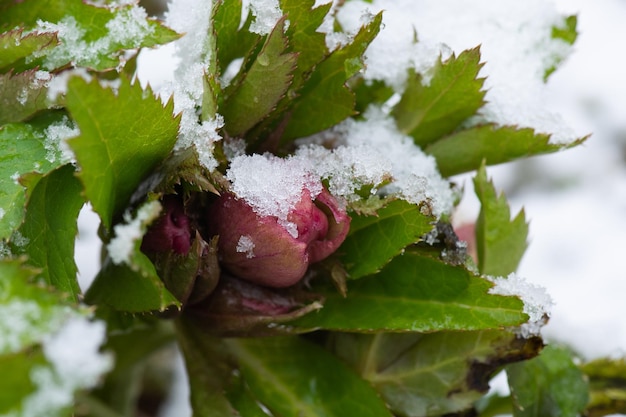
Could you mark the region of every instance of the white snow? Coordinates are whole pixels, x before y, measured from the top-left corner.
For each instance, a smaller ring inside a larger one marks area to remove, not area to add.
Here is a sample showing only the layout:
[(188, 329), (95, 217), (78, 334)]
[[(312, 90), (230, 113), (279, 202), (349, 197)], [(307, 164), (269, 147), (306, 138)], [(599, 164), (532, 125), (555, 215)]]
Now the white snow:
[(161, 92), (163, 97), (174, 94), (174, 101), (175, 113), (182, 113), (179, 136), (175, 149), (185, 149), (194, 147), (199, 157), (200, 163), (211, 172), (219, 165), (213, 155), (214, 143), (222, 139), (216, 132), (223, 126), (223, 120), (219, 114), (209, 120), (200, 121), (196, 109), (201, 106), (203, 95), (203, 78), (212, 58), (210, 50), (211, 12), (212, 14), (213, 1), (180, 0), (170, 3), (165, 24), (185, 36), (172, 43), (174, 48), (174, 83), (165, 83), (156, 90)]
[(379, 186), (386, 180), (390, 179), (392, 170), (392, 164), (388, 157), (381, 157), (381, 153), (375, 148), (366, 144), (351, 146), (340, 145), (332, 150), (319, 145), (310, 144), (299, 147), (296, 151), (296, 158), (300, 158), (311, 166), (316, 176), (328, 181), (328, 190), (333, 196), (343, 198), (349, 203), (360, 198), (357, 193), (364, 186), (372, 186), (372, 193), (376, 192)]
[(117, 44), (131, 42), (128, 46), (133, 47), (139, 46), (145, 37), (153, 33), (155, 29), (146, 22), (147, 15), (144, 9), (136, 5), (120, 8), (116, 14), (106, 25), (108, 31), (107, 35), (91, 42), (85, 40), (87, 29), (81, 26), (73, 16), (65, 16), (56, 23), (41, 20), (37, 20), (37, 25), (32, 31), (39, 32), (56, 32), (60, 43), (57, 47), (41, 52), (44, 57), (43, 68), (49, 70), (56, 68), (69, 62), (79, 64), (90, 63), (99, 56), (108, 52)]
[(250, 259), (255, 257), (254, 250), (255, 246), (254, 242), (251, 237), (252, 236), (246, 235), (242, 235), (239, 240), (236, 247), (236, 251), (240, 253), (245, 253), (247, 258)]
[(509, 296), (517, 296), (524, 302), (523, 312), (529, 316), (528, 321), (520, 326), (520, 335), (525, 338), (532, 336), (539, 335), (541, 328), (545, 323), (545, 317), (550, 317), (550, 312), (553, 302), (551, 298), (544, 288), (534, 284), (530, 283), (525, 279), (514, 273), (506, 277), (489, 277), (487, 278), (495, 284), (489, 291), (490, 294)]
[(278, 0), (244, 0), (243, 14), (242, 19), (247, 15), (246, 11), (249, 9), (255, 18), (251, 24), (250, 29), (251, 32), (261, 35), (265, 35), (271, 32), (274, 27), (283, 14), (279, 4)]
[(23, 402), (21, 412), (13, 415), (26, 417), (35, 416), (56, 416), (62, 410), (72, 405), (74, 401), (74, 392), (79, 389), (89, 389), (96, 385), (100, 377), (112, 367), (113, 361), (110, 355), (98, 352), (105, 339), (105, 324), (99, 321), (91, 322), (86, 318), (78, 315), (68, 319), (59, 331), (47, 338), (43, 344), (43, 353), (49, 365), (37, 365), (31, 371), (30, 377), (35, 389)]
[(313, 167), (301, 158), (280, 158), (270, 154), (256, 155), (243, 155), (234, 158), (226, 174), (227, 179), (232, 183), (231, 190), (237, 197), (247, 202), (259, 216), (273, 216), (277, 218), (280, 225), (284, 227), (294, 238), (298, 236), (297, 226), (293, 223), (288, 221), (289, 214), (307, 193), (314, 200), (322, 190), (322, 185), (320, 179), (312, 175)]
[[(390, 183), (380, 190), (383, 194), (392, 194), (415, 204), (427, 203), (428, 211), (438, 216), (451, 211), (455, 196), (448, 183), (438, 172), (434, 158), (423, 153), (413, 142), (412, 138), (399, 132), (393, 119), (381, 107), (370, 107), (362, 116), (362, 120), (348, 119), (328, 132), (308, 139), (313, 142), (323, 142), (327, 139), (331, 139), (339, 145), (337, 154), (340, 158), (336, 165), (333, 160), (316, 162), (318, 169), (326, 169), (331, 177), (334, 172), (337, 179), (337, 189), (341, 196), (345, 189), (355, 188), (361, 178), (367, 183), (377, 185), (384, 179), (391, 179)], [(346, 184), (345, 175), (355, 173), (353, 181)]]
[(146, 203), (140, 207), (134, 217), (128, 211), (124, 215), (124, 222), (114, 226), (114, 236), (107, 246), (107, 251), (111, 259), (114, 264), (130, 263), (131, 257), (136, 246), (136, 242), (142, 238), (148, 225), (157, 218), (162, 208), (161, 204), (157, 201), (152, 201)]
[(458, 55), (464, 50), (481, 45), (482, 60), (486, 63), (479, 75), (488, 77), (485, 84), (487, 103), (475, 123), (486, 121), (502, 125), (516, 125), (535, 128), (539, 131), (553, 134), (552, 140), (556, 142), (569, 142), (577, 137), (558, 114), (545, 105), (544, 73), (557, 61), (566, 57), (571, 50), (563, 40), (550, 40), (552, 26), (562, 26), (562, 17), (553, 5), (542, 0), (519, 2), (510, 0), (495, 2), (487, 0), (450, 0), (438, 2), (419, 0), (375, 0), (370, 3), (355, 1), (347, 3), (336, 16), (343, 27), (350, 31), (360, 26), (359, 17), (364, 9), (374, 13), (383, 10), (383, 29), (367, 50), (365, 79), (383, 80), (402, 92), (406, 79), (406, 69), (410, 67), (423, 74), (428, 83), (430, 70), (440, 55), (444, 60), (453, 52)]
[(46, 158), (49, 162), (53, 163), (57, 161), (61, 165), (72, 162), (75, 162), (75, 157), (72, 150), (67, 143), (67, 140), (74, 137), (77, 137), (80, 133), (78, 126), (67, 117), (65, 115), (61, 121), (51, 124), (44, 130), (44, 146), (47, 152), (46, 154)]

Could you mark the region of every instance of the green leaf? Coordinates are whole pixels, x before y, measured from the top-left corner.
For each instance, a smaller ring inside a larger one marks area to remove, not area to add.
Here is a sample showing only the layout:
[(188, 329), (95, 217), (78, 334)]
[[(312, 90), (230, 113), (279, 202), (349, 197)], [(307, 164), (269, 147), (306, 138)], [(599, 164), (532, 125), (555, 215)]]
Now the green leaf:
[(506, 368), (514, 406), (514, 417), (536, 416), (549, 417), (575, 417), (581, 414), (585, 408), (589, 399), (589, 389), (587, 381), (582, 372), (574, 363), (571, 353), (566, 349), (552, 346), (548, 346), (538, 357), (526, 362), (510, 365)]
[(28, 264), (41, 270), (41, 275), (47, 283), (61, 291), (69, 293), (75, 301), (78, 301), (80, 290), (76, 279), (77, 269), (74, 260), (74, 242), (78, 231), (76, 222), (80, 209), (83, 205), (84, 201), (81, 195), (82, 187), (74, 175), (74, 168), (69, 164), (48, 174), (39, 180), (29, 195), (24, 223), (19, 230), (21, 237), (27, 240), (24, 246), (16, 248), (13, 252), (26, 254), (28, 258)]
[(418, 242), (422, 236), (432, 230), (434, 219), (421, 213), (419, 206), (401, 200), (396, 200), (391, 202), (377, 212), (376, 216), (353, 215), (350, 227), (350, 233), (339, 250), (342, 262), (346, 269), (351, 279), (360, 278), (377, 272), (394, 257), (400, 254), (406, 246)]
[(240, 339), (227, 339), (226, 343), (239, 362), (241, 373), (254, 396), (275, 415), (310, 417), (327, 416), (342, 417), (352, 415), (363, 417), (372, 416), (392, 416), (374, 390), (364, 381), (356, 376), (346, 365), (324, 349), (297, 337), (274, 337), (272, 338)]
[(9, 260), (5, 259), (0, 261), (0, 311), (3, 318), (19, 318), (19, 320), (0, 320), (0, 355), (15, 353), (25, 349), (29, 346), (41, 342), (46, 335), (56, 330), (70, 312), (62, 303), (66, 300), (62, 296), (53, 292), (42, 286), (37, 284), (37, 271), (31, 267), (23, 264), (23, 260)]
[(578, 37), (577, 26), (577, 15), (571, 15), (564, 18), (563, 25), (561, 26), (554, 26), (552, 29), (552, 39), (560, 39), (566, 42), (571, 45), (573, 45)]
[(243, 410), (235, 410), (226, 396), (226, 391), (233, 382), (234, 376), (233, 372), (234, 364), (227, 346), (222, 339), (211, 336), (196, 327), (191, 322), (182, 317), (176, 321), (176, 328), (180, 347), (185, 358), (186, 368), (189, 377), (190, 399), (194, 413), (194, 417), (220, 417), (249, 416), (249, 414), (240, 414)]
[(18, 61), (22, 61), (27, 57), (33, 54), (40, 54), (56, 46), (58, 42), (56, 34), (47, 32), (33, 32), (23, 35), (23, 28), (19, 28), (0, 34), (0, 50), (3, 52), (0, 55), (0, 70), (5, 71), (12, 63), (14, 67)]
[(144, 91), (138, 83), (132, 84), (122, 77), (118, 93), (101, 86), (97, 79), (89, 82), (77, 77), (68, 81), (67, 107), (79, 126), (81, 135), (68, 142), (76, 155), (80, 170), (78, 175), (85, 188), (85, 194), (107, 229), (111, 229), (112, 224), (120, 219), (138, 185), (167, 157), (174, 145), (177, 137), (179, 118), (173, 116), (173, 104), (171, 100), (164, 107), (159, 99), (154, 96), (149, 88)]
[(487, 165), (492, 165), (507, 162), (515, 159), (553, 152), (578, 145), (584, 141), (584, 139), (577, 140), (570, 144), (554, 144), (549, 142), (549, 135), (536, 133), (532, 128), (518, 128), (509, 126), (499, 127), (492, 125), (483, 125), (456, 132), (426, 147), (425, 152), (435, 157), (441, 174), (446, 177), (457, 174), (472, 171), (478, 169), (484, 160)]
[(216, 40), (217, 59), (219, 67), (219, 72), (223, 75), (231, 62), (238, 58), (242, 58), (248, 54), (260, 40), (260, 36), (248, 30), (251, 22), (251, 14), (249, 14), (244, 25), (240, 29), (242, 10), (242, 0), (224, 0), (216, 3), (214, 10), (213, 21), (213, 29), (215, 34)]
[(4, 416), (11, 416), (15, 410), (21, 408), (22, 401), (35, 391), (36, 387), (30, 376), (34, 369), (40, 369), (47, 364), (40, 349), (34, 349), (34, 352), (20, 352), (8, 355), (0, 355), (0, 367), (6, 375), (0, 381), (0, 413)]
[(8, 123), (23, 121), (30, 117), (38, 111), (49, 108), (50, 102), (47, 97), (47, 89), (45, 85), (47, 79), (41, 80), (37, 78), (37, 71), (33, 70), (16, 74), (0, 74), (0, 125)]
[(354, 95), (345, 84), (351, 78), (362, 65), (362, 56), (367, 47), (379, 32), (383, 14), (379, 14), (360, 30), (351, 43), (334, 51), (325, 59), (317, 65), (299, 92), (299, 96), (289, 111), (285, 129), (282, 138), (284, 142), (316, 133), (332, 126), (354, 114), (355, 100)]
[[(96, 389), (89, 394), (105, 404), (109, 410), (117, 412), (121, 416), (129, 416), (134, 414), (141, 395), (146, 393), (150, 388), (144, 390), (140, 388), (147, 377), (146, 371), (152, 364), (151, 359), (159, 356), (163, 358), (163, 349), (169, 348), (175, 340), (175, 336), (171, 321), (143, 317), (134, 319), (134, 325), (121, 331), (117, 329), (112, 329), (111, 323), (106, 323), (109, 325), (107, 342), (102, 349), (115, 357), (115, 366), (100, 383)], [(94, 409), (86, 408), (92, 413), (86, 415), (100, 416)], [(153, 383), (155, 379), (150, 379)]]
[[(9, 27), (22, 26), (26, 29), (34, 29), (40, 32), (56, 32), (60, 42), (56, 47), (31, 57), (29, 68), (39, 65), (48, 70), (62, 67), (70, 63), (99, 70), (105, 70), (118, 67), (121, 63), (123, 50), (154, 46), (175, 40), (178, 35), (155, 20), (147, 19), (144, 10), (135, 5), (129, 5), (117, 7), (98, 7), (80, 0), (26, 0), (15, 4), (0, 13), (0, 26), (5, 24)], [(46, 22), (42, 28), (39, 21)]]
[(263, 119), (271, 112), (287, 90), (292, 79), (292, 74), (298, 57), (292, 53), (284, 53), (287, 46), (287, 40), (284, 34), (285, 19), (281, 19), (277, 24), (266, 40), (264, 45), (249, 69), (219, 110), (224, 117), (226, 130), (233, 136), (240, 136)]
[(405, 416), (437, 416), (466, 410), (488, 391), (490, 378), (502, 365), (530, 358), (537, 355), (542, 343), (540, 338), (525, 339), (517, 338), (514, 334), (502, 331), (493, 330), (474, 332), (441, 332), (430, 334), (403, 334), (381, 333), (372, 335), (340, 333), (331, 335), (331, 350), (350, 365), (374, 387), (396, 415)]
[(130, 266), (125, 263), (115, 264), (110, 258), (106, 259), (103, 266), (85, 296), (85, 303), (97, 305), (105, 305), (119, 311), (135, 313), (145, 312), (162, 311), (172, 306), (180, 306), (179, 302), (166, 288), (158, 276), (154, 267), (148, 258), (138, 251), (133, 259), (134, 265)]
[(523, 304), (519, 298), (487, 294), (492, 285), (489, 281), (474, 275), (462, 267), (453, 266), (414, 251), (407, 250), (404, 254), (396, 257), (377, 274), (348, 282), (347, 296), (343, 297), (330, 285), (323, 283), (313, 286), (312, 290), (325, 296), (324, 307), (317, 312), (307, 315), (289, 324), (301, 328), (363, 332), (384, 331), (401, 331), (430, 332), (446, 330), (478, 330), (517, 326), (525, 322), (529, 318), (523, 311)]
[(483, 78), (477, 78), (481, 68), (479, 47), (462, 52), (457, 58), (453, 55), (445, 62), (440, 61), (434, 68), (434, 74), (428, 85), (424, 85), (420, 75), (410, 70), (407, 86), (400, 100), (392, 112), (400, 131), (412, 136), (416, 144), (423, 147), (452, 132), (464, 121), (475, 113), (484, 103)]
[(41, 115), (27, 123), (17, 123), (0, 126), (0, 181), (0, 239), (8, 239), (11, 235), (21, 224), (24, 218), (25, 188), (19, 181), (24, 174), (33, 172), (46, 173), (65, 163), (59, 152), (59, 142), (53, 138), (52, 131), (57, 128), (69, 129), (67, 116), (62, 112), (52, 112)]
[(331, 3), (321, 5), (318, 7), (314, 7), (315, 2), (311, 0), (280, 0), (281, 9), (290, 22), (286, 34), (289, 40), (289, 51), (297, 54), (297, 65), (294, 72), (294, 81), (292, 89), (294, 91), (302, 85), (310, 71), (327, 56), (329, 52), (326, 43), (326, 35), (318, 30), (324, 19), (332, 7)]
[[(570, 45), (574, 44), (578, 36), (577, 27), (577, 15), (571, 15), (564, 18), (561, 26), (553, 26), (551, 35), (552, 39), (561, 40)], [(551, 65), (545, 70), (544, 77), (545, 82), (553, 72), (555, 72), (561, 62), (566, 58), (566, 54), (562, 53), (554, 53), (551, 57), (552, 61)]]
[(588, 379), (590, 387), (590, 400), (586, 412), (591, 417), (598, 417), (613, 414), (622, 414), (626, 413), (626, 358), (599, 358), (581, 365), (580, 368)]
[(358, 113), (364, 113), (371, 104), (381, 104), (385, 102), (393, 96), (394, 92), (393, 88), (385, 84), (385, 82), (377, 80), (370, 81), (366, 81), (362, 79), (357, 79), (353, 85), (351, 86), (356, 96), (356, 106), (355, 108)]
[(474, 186), (475, 192), (481, 204), (481, 208), (476, 225), (476, 243), (478, 259), (478, 269), (483, 275), (500, 276), (506, 276), (516, 271), (527, 247), (528, 225), (525, 220), (523, 209), (511, 221), (511, 214), (506, 198), (503, 194), (497, 195), (494, 185), (487, 178), (486, 168), (482, 165), (474, 179)]

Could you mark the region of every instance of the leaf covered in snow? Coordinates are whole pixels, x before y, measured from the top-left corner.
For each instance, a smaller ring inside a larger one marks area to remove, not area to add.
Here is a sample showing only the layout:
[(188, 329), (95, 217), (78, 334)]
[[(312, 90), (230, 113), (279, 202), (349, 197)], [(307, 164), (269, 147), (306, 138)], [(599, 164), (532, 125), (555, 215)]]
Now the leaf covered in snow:
[(171, 101), (164, 106), (159, 99), (153, 96), (150, 90), (144, 91), (138, 83), (131, 84), (129, 80), (122, 78), (119, 90), (115, 92), (100, 85), (97, 80), (88, 82), (79, 77), (70, 79), (67, 97), (67, 107), (80, 129), (80, 136), (68, 142), (75, 153), (77, 162), (81, 168), (78, 175), (84, 186), (86, 195), (99, 215), (105, 227), (110, 230), (115, 221), (119, 221), (137, 187), (171, 152), (177, 137), (179, 118), (173, 116), (173, 105)]

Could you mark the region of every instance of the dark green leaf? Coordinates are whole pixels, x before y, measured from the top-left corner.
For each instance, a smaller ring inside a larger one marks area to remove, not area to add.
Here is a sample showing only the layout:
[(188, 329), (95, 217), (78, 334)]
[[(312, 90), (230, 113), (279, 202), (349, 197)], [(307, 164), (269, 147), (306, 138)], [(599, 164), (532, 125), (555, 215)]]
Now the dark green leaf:
[(32, 172), (46, 173), (65, 163), (58, 151), (59, 147), (58, 140), (54, 140), (49, 129), (62, 128), (69, 128), (67, 116), (62, 112), (45, 113), (40, 117), (27, 123), (15, 123), (0, 127), (0, 179), (0, 239), (8, 239), (11, 235), (21, 224), (24, 218), (25, 188), (19, 181), (22, 175)]
[(410, 70), (407, 86), (400, 101), (394, 108), (392, 113), (397, 123), (399, 130), (412, 136), (416, 144), (423, 147), (452, 132), (464, 121), (475, 113), (484, 103), (483, 78), (477, 78), (481, 68), (479, 47), (462, 52), (457, 58), (453, 55), (445, 62), (439, 62), (434, 69), (434, 74), (428, 85), (424, 85), (421, 76)]
[(31, 267), (24, 265), (22, 260), (0, 260), (0, 309), (5, 320), (0, 321), (0, 355), (18, 352), (25, 349), (29, 346), (40, 342), (50, 332), (56, 330), (68, 313), (67, 309), (62, 303), (66, 300), (61, 296), (36, 283), (37, 271)]
[(487, 294), (492, 285), (489, 281), (474, 275), (462, 267), (452, 266), (414, 251), (407, 250), (404, 254), (396, 257), (377, 274), (348, 282), (347, 297), (343, 297), (332, 287), (322, 283), (313, 286), (313, 291), (325, 295), (324, 308), (291, 323), (297, 327), (311, 329), (317, 328), (358, 332), (397, 331), (432, 332), (446, 330), (471, 330), (494, 329), (510, 326), (518, 326), (529, 318), (523, 311), (523, 303), (517, 298)]
[(497, 195), (494, 185), (487, 178), (486, 168), (482, 165), (474, 179), (474, 189), (481, 204), (481, 208), (475, 229), (479, 271), (484, 275), (499, 276), (506, 276), (516, 271), (520, 261), (527, 247), (528, 225), (525, 220), (524, 210), (521, 210), (512, 221), (509, 207), (504, 194)]
[(233, 136), (240, 136), (263, 119), (272, 111), (278, 102), (284, 95), (290, 84), (297, 59), (296, 55), (292, 53), (284, 53), (287, 46), (287, 40), (284, 34), (284, 18), (276, 26), (267, 38), (265, 43), (249, 69), (234, 90), (229, 96), (219, 110), (224, 117), (226, 130)]
[(355, 108), (358, 113), (364, 113), (371, 104), (381, 104), (383, 103), (393, 96), (394, 92), (393, 88), (387, 85), (382, 81), (375, 80), (373, 81), (366, 81), (362, 79), (357, 79), (352, 88), (356, 96), (356, 106)]
[(82, 188), (80, 182), (74, 177), (74, 168), (69, 164), (48, 174), (39, 180), (29, 195), (24, 223), (19, 231), (26, 242), (22, 247), (17, 247), (13, 252), (26, 254), (28, 258), (28, 264), (42, 270), (41, 274), (47, 283), (64, 292), (71, 294), (72, 298), (77, 302), (80, 291), (76, 278), (77, 270), (74, 260), (74, 243), (77, 232), (77, 218), (84, 201), (81, 195)]
[(189, 378), (190, 398), (195, 417), (232, 417), (242, 415), (246, 417), (250, 414), (240, 414), (232, 406), (226, 396), (226, 391), (233, 382), (234, 376), (233, 372), (234, 364), (230, 358), (231, 354), (223, 340), (207, 334), (182, 317), (176, 321), (179, 345), (183, 353)]
[(332, 52), (327, 58), (317, 65), (299, 93), (300, 95), (289, 112), (287, 123), (282, 138), (284, 142), (316, 133), (336, 124), (354, 114), (355, 100), (354, 95), (345, 84), (355, 73), (361, 63), (362, 56), (367, 47), (379, 32), (383, 14), (378, 14), (373, 20), (362, 28), (351, 43)]
[(238, 58), (242, 58), (248, 54), (260, 40), (260, 36), (247, 30), (251, 22), (250, 14), (244, 25), (240, 29), (242, 9), (242, 0), (224, 0), (217, 3), (214, 9), (213, 28), (216, 38), (217, 59), (220, 71), (220, 74), (224, 74), (229, 64), (234, 60)]
[(98, 7), (80, 0), (26, 0), (15, 3), (0, 14), (0, 25), (5, 24), (10, 27), (20, 26), (41, 31), (38, 21), (61, 25), (68, 28), (70, 36), (66, 36), (63, 32), (54, 27), (44, 27), (46, 32), (58, 32), (60, 44), (44, 53), (43, 57), (31, 61), (31, 68), (39, 64), (44, 68), (49, 70), (62, 67), (69, 63), (101, 70), (119, 67), (122, 50), (154, 46), (175, 40), (178, 35), (155, 20), (148, 19), (142, 14), (143, 10), (134, 5), (115, 7)]
[[(150, 395), (150, 386), (142, 390), (142, 378), (148, 379), (150, 375), (146, 375), (149, 371), (155, 357), (159, 357), (159, 361), (163, 361), (163, 349), (169, 347), (175, 340), (175, 335), (171, 321), (152, 319), (141, 320), (137, 317), (133, 326), (122, 331), (115, 329), (108, 322), (108, 340), (102, 349), (115, 357), (115, 366), (106, 376), (94, 391), (90, 392), (91, 396), (96, 398), (112, 412), (117, 412), (119, 416), (127, 416), (134, 415), (141, 395)], [(92, 415), (101, 415), (93, 410), (93, 405), (89, 404)], [(152, 379), (151, 383), (159, 383)], [(106, 414), (102, 417), (110, 415)]]
[(574, 363), (571, 353), (566, 349), (552, 346), (548, 346), (538, 357), (526, 362), (510, 365), (506, 368), (514, 406), (514, 417), (533, 417), (537, 416), (548, 417), (575, 417), (581, 414), (585, 408), (589, 399), (589, 389), (587, 381), (582, 372)]
[(172, 100), (164, 107), (159, 99), (153, 96), (150, 89), (144, 91), (138, 83), (131, 85), (129, 81), (123, 78), (117, 94), (108, 88), (102, 87), (98, 81), (87, 82), (81, 78), (75, 77), (68, 82), (67, 106), (79, 126), (81, 133), (79, 137), (69, 141), (81, 168), (78, 175), (84, 186), (86, 196), (101, 219), (105, 227), (110, 230), (113, 223), (118, 220), (128, 205), (132, 195), (137, 187), (168, 155), (172, 149), (176, 140), (178, 128), (178, 118), (174, 118)]
[(289, 25), (286, 34), (290, 42), (289, 51), (297, 53), (297, 65), (294, 72), (294, 91), (301, 86), (309, 72), (328, 55), (329, 51), (326, 45), (326, 35), (318, 30), (333, 4), (330, 3), (314, 8), (314, 0), (281, 0), (280, 3), (282, 12), (288, 17)]
[(515, 159), (553, 152), (578, 145), (585, 140), (581, 139), (567, 145), (550, 143), (548, 134), (539, 134), (529, 128), (517, 128), (509, 126), (499, 127), (491, 125), (484, 125), (463, 130), (452, 134), (426, 147), (425, 152), (435, 157), (440, 171), (445, 177), (478, 169), (484, 160), (488, 165), (492, 165), (510, 161)]
[(421, 213), (420, 208), (403, 200), (396, 200), (390, 202), (387, 206), (379, 210), (376, 216), (353, 215), (350, 227), (350, 233), (339, 250), (341, 254), (341, 259), (351, 279), (360, 278), (377, 272), (394, 257), (401, 253), (406, 246), (418, 242), (422, 236), (432, 229), (434, 219)]
[(346, 365), (324, 349), (297, 337), (274, 337), (272, 338), (240, 339), (230, 339), (225, 341), (239, 362), (241, 373), (254, 396), (275, 415), (308, 417), (333, 416), (342, 417), (350, 415), (365, 417), (372, 417), (392, 416), (375, 391), (364, 381), (356, 376)]
[(508, 332), (494, 330), (475, 332), (441, 332), (430, 334), (400, 334), (382, 333), (371, 335), (341, 333), (331, 336), (332, 350), (350, 365), (378, 391), (395, 415), (406, 416), (435, 416), (462, 411), (471, 407), (475, 401), (487, 392), (492, 374), (502, 365), (530, 358), (537, 355), (542, 345), (540, 338), (521, 339)]
[(21, 408), (23, 399), (27, 398), (31, 394), (37, 389), (31, 379), (31, 373), (37, 368), (41, 369), (46, 364), (42, 351), (38, 349), (33, 352), (20, 352), (8, 355), (0, 355), (0, 368), (6, 376), (0, 379), (0, 413), (4, 416), (16, 415), (11, 413)]
[(132, 267), (124, 263), (118, 264), (113, 263), (108, 257), (85, 296), (85, 302), (92, 304), (103, 304), (119, 311), (130, 312), (141, 312), (162, 311), (171, 306), (180, 306), (179, 302), (166, 288), (158, 276), (154, 267), (147, 257), (138, 251), (134, 256), (133, 262), (136, 263)]
[(0, 55), (0, 69), (5, 69), (11, 65), (23, 60), (34, 53), (41, 53), (54, 47), (57, 43), (57, 37), (55, 33), (37, 32), (24, 35), (22, 28), (16, 29), (0, 34), (0, 50), (3, 52)]

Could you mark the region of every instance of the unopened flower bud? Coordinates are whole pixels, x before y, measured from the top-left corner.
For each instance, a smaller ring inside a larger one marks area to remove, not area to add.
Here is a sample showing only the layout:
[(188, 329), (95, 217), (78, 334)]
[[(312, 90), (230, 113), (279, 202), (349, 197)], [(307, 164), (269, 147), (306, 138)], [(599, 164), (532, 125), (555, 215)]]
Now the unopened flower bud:
[(162, 199), (163, 211), (161, 215), (150, 227), (144, 237), (141, 248), (145, 253), (159, 253), (172, 252), (180, 255), (184, 255), (188, 253), (191, 247), (191, 240), (192, 232), (189, 218), (184, 211), (184, 207), (181, 200), (177, 196), (171, 195), (167, 195)]
[(287, 217), (287, 223), (294, 225), (297, 233), (285, 227), (285, 222), (279, 222), (278, 217), (257, 215), (249, 204), (230, 193), (223, 194), (210, 208), (208, 218), (210, 234), (219, 235), (218, 248), (221, 265), (235, 276), (257, 284), (272, 287), (287, 287), (296, 283), (304, 277), (310, 263), (318, 262), (332, 254), (343, 242), (349, 230), (350, 218), (332, 195), (325, 188), (313, 202), (308, 191), (303, 189), (302, 197)]

